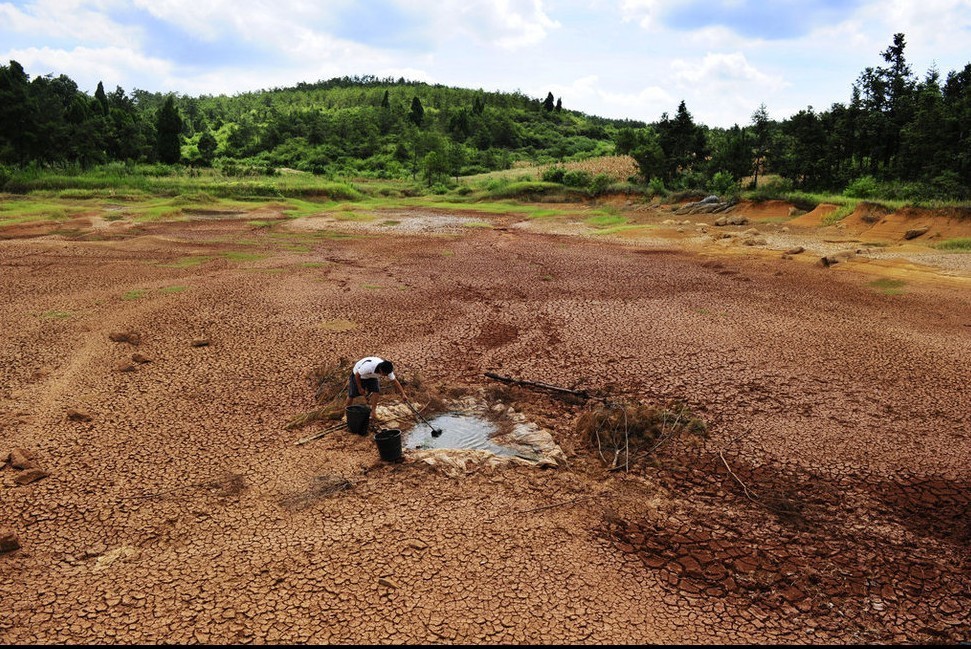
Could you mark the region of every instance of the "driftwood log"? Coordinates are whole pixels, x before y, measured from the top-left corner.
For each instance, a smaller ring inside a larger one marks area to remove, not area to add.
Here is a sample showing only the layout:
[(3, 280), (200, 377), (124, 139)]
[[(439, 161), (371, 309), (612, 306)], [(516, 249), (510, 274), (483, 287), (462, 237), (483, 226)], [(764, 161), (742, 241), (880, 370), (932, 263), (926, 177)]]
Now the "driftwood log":
[(544, 383), (515, 379), (510, 377), (502, 376), (492, 372), (486, 372), (485, 376), (492, 379), (507, 383), (548, 390), (555, 392), (567, 394), (583, 399), (589, 399), (590, 395), (584, 390), (574, 390)]

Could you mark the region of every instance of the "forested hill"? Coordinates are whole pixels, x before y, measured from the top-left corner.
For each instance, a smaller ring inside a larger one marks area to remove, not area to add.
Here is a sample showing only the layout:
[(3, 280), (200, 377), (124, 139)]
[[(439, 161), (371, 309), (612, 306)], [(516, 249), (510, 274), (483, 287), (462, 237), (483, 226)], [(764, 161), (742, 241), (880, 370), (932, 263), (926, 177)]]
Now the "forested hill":
[(849, 100), (818, 111), (811, 106), (784, 120), (773, 120), (764, 105), (754, 109), (750, 123), (725, 129), (696, 124), (684, 101), (649, 124), (628, 120), (608, 120), (569, 109), (569, 99), (448, 87), (398, 79), (349, 77), (230, 96), (186, 96), (122, 89), (106, 92), (101, 82), (92, 97), (64, 75), (29, 78), (17, 61), (0, 67), (0, 165), (8, 168), (72, 165), (83, 168), (110, 162), (171, 164), (265, 173), (288, 167), (334, 177), (422, 178), (430, 185), (451, 183), (459, 176), (512, 167), (517, 162), (549, 164), (618, 153), (632, 155), (641, 173), (628, 181), (673, 189), (731, 190), (743, 178), (771, 173), (799, 189), (869, 192), (906, 200), (971, 199), (971, 64), (943, 75), (934, 68), (918, 79), (906, 61), (904, 34), (898, 34), (881, 56), (883, 65), (866, 68), (848, 91)]

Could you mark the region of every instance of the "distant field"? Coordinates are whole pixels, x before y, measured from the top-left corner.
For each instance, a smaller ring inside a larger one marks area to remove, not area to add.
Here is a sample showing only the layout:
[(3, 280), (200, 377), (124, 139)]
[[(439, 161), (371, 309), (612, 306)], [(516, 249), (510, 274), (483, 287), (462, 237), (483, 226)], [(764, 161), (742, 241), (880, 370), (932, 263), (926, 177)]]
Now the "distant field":
[(500, 178), (517, 179), (527, 176), (531, 179), (540, 179), (543, 172), (553, 167), (561, 167), (569, 171), (584, 171), (593, 175), (600, 174), (606, 174), (612, 177), (615, 182), (627, 182), (630, 176), (637, 173), (637, 165), (631, 156), (608, 156), (573, 162), (557, 162), (537, 165), (533, 164), (521, 164), (510, 169), (463, 177), (466, 180), (476, 181)]

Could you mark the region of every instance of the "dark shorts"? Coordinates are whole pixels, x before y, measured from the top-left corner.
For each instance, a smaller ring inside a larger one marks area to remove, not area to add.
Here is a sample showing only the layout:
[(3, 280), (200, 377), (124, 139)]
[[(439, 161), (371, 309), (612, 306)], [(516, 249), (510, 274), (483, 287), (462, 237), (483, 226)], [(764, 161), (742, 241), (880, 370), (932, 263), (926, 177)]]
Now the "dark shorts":
[[(361, 382), (365, 390), (369, 392), (380, 393), (380, 386), (379, 379), (373, 378), (363, 379), (362, 377)], [(350, 375), (349, 382), (349, 398), (354, 398), (360, 396), (364, 396), (358, 391), (356, 382), (353, 374)]]

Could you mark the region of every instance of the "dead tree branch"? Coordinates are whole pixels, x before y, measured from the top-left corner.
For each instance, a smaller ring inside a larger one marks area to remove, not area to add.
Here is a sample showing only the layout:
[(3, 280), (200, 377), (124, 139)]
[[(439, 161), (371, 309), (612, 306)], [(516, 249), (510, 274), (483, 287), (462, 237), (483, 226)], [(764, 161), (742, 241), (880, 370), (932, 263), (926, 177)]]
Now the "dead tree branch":
[(508, 383), (558, 392), (572, 395), (584, 399), (589, 399), (590, 395), (584, 390), (575, 390), (538, 382), (516, 379), (509, 377), (499, 375), (492, 372), (486, 372), (485, 376), (489, 378), (503, 382)]

